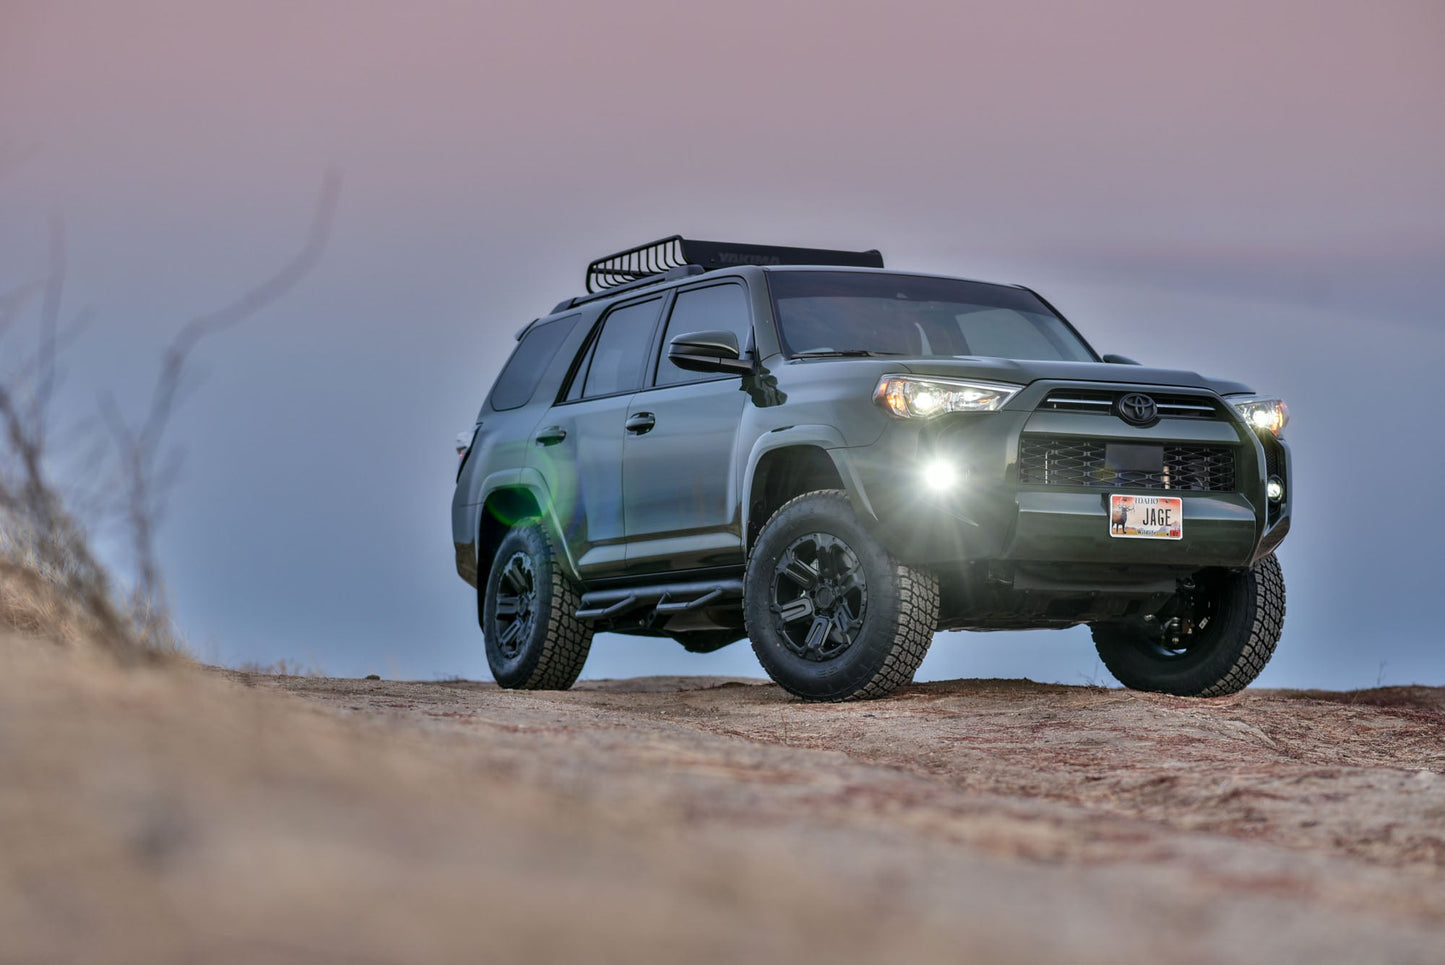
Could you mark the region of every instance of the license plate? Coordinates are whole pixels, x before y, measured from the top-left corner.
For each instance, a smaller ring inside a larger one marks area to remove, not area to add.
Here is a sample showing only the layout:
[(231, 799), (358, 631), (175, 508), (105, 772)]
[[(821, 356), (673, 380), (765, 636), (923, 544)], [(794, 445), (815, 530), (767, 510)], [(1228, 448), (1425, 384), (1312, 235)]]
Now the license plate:
[(1111, 493), (1109, 520), (1110, 536), (1124, 538), (1182, 539), (1183, 501), (1181, 497), (1123, 495)]

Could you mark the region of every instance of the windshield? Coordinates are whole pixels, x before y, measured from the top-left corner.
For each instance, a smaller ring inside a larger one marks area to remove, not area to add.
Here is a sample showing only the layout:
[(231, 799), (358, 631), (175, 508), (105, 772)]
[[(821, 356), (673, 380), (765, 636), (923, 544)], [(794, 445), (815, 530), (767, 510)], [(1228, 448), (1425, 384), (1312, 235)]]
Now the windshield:
[(772, 271), (767, 274), (784, 352), (792, 356), (827, 355), (897, 355), (915, 358), (986, 357), (1037, 360), (1096, 361), (1096, 356), (1071, 328), (1031, 292), (1010, 287), (952, 279), (881, 273), (794, 271)]

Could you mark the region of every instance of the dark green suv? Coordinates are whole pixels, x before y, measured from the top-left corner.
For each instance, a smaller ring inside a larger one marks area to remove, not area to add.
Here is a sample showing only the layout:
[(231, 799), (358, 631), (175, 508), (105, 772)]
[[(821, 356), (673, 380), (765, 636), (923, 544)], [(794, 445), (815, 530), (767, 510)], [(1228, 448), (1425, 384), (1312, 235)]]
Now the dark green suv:
[(885, 270), (880, 254), (701, 242), (675, 237), (598, 259), (587, 271), (588, 292), (524, 327), (469, 436), (463, 436), (452, 518), (458, 570), (475, 587), (489, 666), (505, 688), (566, 688), (577, 679), (596, 630), (674, 638), (690, 651), (708, 652), (747, 637), (768, 674), (793, 694), (815, 701), (878, 697), (909, 681), (939, 629), (1058, 628), (1088, 624), (1103, 663), (1127, 687), (1209, 697), (1239, 691), (1260, 673), (1282, 633), (1286, 593), (1274, 550), (1290, 528), (1290, 465), (1284, 404), (1234, 383), (1097, 354), (1050, 304), (1028, 288)]

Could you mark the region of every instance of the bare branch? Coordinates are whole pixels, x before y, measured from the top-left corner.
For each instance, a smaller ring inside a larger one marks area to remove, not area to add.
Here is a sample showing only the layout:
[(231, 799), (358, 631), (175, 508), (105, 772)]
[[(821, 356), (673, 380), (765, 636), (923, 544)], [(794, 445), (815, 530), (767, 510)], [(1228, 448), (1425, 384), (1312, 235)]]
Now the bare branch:
[[(108, 487), (95, 485), (83, 471), (80, 484), (67, 491), (57, 487), (47, 475), (52, 438), (49, 411), (61, 377), (58, 361), (64, 348), (88, 325), (93, 315), (84, 311), (62, 326), (62, 305), (67, 272), (65, 225), (59, 215), (51, 217), (47, 274), (42, 278), (0, 294), (0, 337), (39, 298), (38, 346), (13, 370), (0, 376), (0, 569), (19, 567), (56, 587), (112, 637), (111, 646), (122, 656), (133, 658), (173, 649), (163, 576), (155, 552), (155, 532), (180, 462), (180, 451), (162, 453), (162, 443), (171, 418), (182, 397), (183, 380), (190, 357), (203, 340), (237, 326), (292, 290), (317, 264), (328, 242), (339, 198), (340, 174), (332, 169), (324, 179), (305, 243), (277, 272), (223, 308), (186, 321), (166, 348), (145, 417), (136, 425), (126, 420), (112, 397), (101, 397), (98, 418), (116, 449), (118, 478)], [(115, 609), (108, 572), (92, 554), (86, 532), (73, 513), (78, 508), (92, 512), (115, 498), (131, 547), (134, 580), (124, 612)], [(94, 466), (99, 454), (93, 450), (81, 465)]]
[(50, 219), (50, 236), (48, 269), (41, 309), (37, 358), (37, 383), (30, 409), (30, 418), (35, 427), (34, 437), (43, 454), (46, 435), (44, 428), (48, 419), (49, 402), (55, 388), (56, 341), (61, 309), (61, 304), (68, 262), (64, 221), (58, 213), (53, 213)]
[(165, 614), (165, 592), (154, 546), (154, 535), (162, 498), (179, 468), (175, 460), (161, 461), (161, 443), (178, 400), (186, 365), (197, 346), (205, 339), (221, 333), (250, 318), (286, 294), (315, 267), (327, 245), (339, 201), (340, 172), (334, 168), (326, 173), (305, 243), (297, 255), (271, 276), (222, 309), (193, 318), (182, 326), (165, 351), (146, 419), (133, 430), (111, 403), (105, 418), (119, 447), (127, 502), (126, 515), (129, 525), (136, 576), (132, 607), (147, 615)]
[(218, 310), (192, 319), (182, 327), (165, 351), (149, 413), (138, 435), (138, 443), (153, 453), (164, 430), (173, 406), (186, 359), (202, 340), (226, 330), (254, 315), (287, 293), (315, 267), (325, 249), (333, 223), (339, 198), (341, 179), (339, 170), (332, 168), (325, 176), (306, 242), (300, 252), (273, 276), (246, 292), (233, 303)]

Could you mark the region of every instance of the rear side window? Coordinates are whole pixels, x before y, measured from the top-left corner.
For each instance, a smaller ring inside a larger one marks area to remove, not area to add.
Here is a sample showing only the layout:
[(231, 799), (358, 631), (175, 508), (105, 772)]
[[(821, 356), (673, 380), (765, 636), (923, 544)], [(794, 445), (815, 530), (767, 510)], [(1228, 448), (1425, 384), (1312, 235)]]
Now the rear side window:
[(532, 328), (526, 333), (499, 375), (491, 393), (491, 407), (495, 410), (508, 410), (523, 406), (530, 400), (540, 380), (563, 342), (571, 332), (580, 315), (571, 315)]
[(603, 319), (601, 332), (596, 339), (586, 371), (583, 398), (589, 398), (634, 390), (640, 387), (650, 342), (660, 309), (661, 298), (655, 298), (614, 309)]

